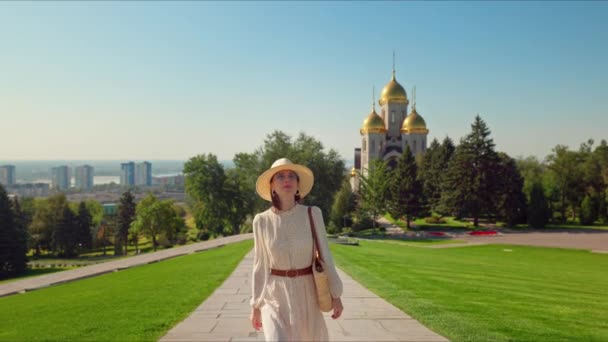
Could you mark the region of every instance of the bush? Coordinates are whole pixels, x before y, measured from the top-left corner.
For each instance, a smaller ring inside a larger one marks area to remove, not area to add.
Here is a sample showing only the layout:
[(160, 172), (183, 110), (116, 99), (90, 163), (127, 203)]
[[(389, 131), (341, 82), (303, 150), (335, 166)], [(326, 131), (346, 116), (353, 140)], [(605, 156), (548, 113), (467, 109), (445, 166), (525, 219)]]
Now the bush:
[(594, 202), (592, 198), (587, 195), (584, 199), (581, 205), (580, 216), (580, 223), (584, 225), (591, 225), (598, 219), (597, 210)]
[(187, 241), (192, 242), (197, 242), (198, 240), (198, 236), (200, 232), (197, 228), (192, 228), (187, 231), (186, 236)]
[(188, 240), (186, 233), (181, 232), (179, 233), (178, 233), (173, 242), (175, 244), (182, 245), (186, 244), (186, 243)]
[(159, 238), (157, 241), (157, 245), (164, 248), (169, 248), (173, 246), (172, 242), (165, 236), (164, 235), (160, 237)]
[(344, 227), (340, 235), (345, 236), (351, 236), (353, 232), (353, 230), (349, 227)]
[(335, 222), (330, 221), (326, 228), (328, 234), (336, 234), (340, 233), (340, 229), (333, 223)]
[(540, 183), (535, 183), (532, 188), (530, 198), (530, 203), (528, 207), (528, 211), (527, 215), (528, 221), (529, 226), (536, 228), (543, 228), (548, 222), (551, 215), (546, 197), (545, 197), (543, 188)]
[(373, 227), (373, 221), (371, 218), (367, 217), (359, 217), (354, 220), (353, 221), (352, 230), (356, 232), (361, 230), (368, 229)]
[(443, 218), (438, 216), (432, 216), (428, 217), (425, 217), (424, 220), (426, 223), (433, 224), (443, 224), (447, 223), (446, 219)]
[(241, 225), (240, 229), (240, 233), (243, 234), (247, 233), (251, 233), (253, 232), (253, 228), (252, 223), (248, 222), (247, 222), (242, 225)]
[(200, 231), (198, 235), (198, 239), (201, 241), (205, 241), (209, 240), (210, 236), (209, 232), (205, 231)]

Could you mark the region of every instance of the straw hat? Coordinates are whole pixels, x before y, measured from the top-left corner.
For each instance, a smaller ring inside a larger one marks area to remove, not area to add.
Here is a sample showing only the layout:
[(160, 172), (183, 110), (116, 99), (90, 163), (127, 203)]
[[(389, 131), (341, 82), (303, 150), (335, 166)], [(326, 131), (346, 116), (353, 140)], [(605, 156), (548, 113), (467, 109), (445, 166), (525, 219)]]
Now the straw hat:
[(301, 165), (292, 163), (291, 161), (285, 158), (277, 159), (272, 165), (271, 168), (267, 170), (258, 177), (256, 184), (256, 190), (259, 196), (268, 201), (272, 201), (270, 182), (273, 176), (278, 172), (285, 170), (290, 170), (296, 173), (299, 179), (298, 188), (300, 197), (303, 198), (311, 191), (314, 183), (314, 176), (312, 171), (308, 167)]

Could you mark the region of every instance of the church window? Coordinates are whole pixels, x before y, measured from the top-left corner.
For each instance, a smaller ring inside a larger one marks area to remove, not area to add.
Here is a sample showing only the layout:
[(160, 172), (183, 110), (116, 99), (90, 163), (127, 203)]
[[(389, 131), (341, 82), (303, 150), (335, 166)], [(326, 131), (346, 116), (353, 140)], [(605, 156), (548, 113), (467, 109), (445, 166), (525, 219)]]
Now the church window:
[(395, 121), (395, 111), (391, 111), (391, 123), (394, 123)]
[(366, 139), (363, 139), (362, 145), (362, 149), (364, 153), (366, 150)]
[(413, 143), (413, 151), (411, 151), (415, 153), (416, 151), (416, 140), (414, 140)]
[(373, 139), (371, 142), (371, 150), (372, 152), (375, 151), (375, 142)]

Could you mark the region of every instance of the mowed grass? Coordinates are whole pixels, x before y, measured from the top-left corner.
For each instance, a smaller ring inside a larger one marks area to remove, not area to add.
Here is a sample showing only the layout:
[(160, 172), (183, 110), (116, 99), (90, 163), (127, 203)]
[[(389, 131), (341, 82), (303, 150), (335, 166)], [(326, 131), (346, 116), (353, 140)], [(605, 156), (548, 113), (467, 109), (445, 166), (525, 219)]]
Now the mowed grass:
[(371, 241), (360, 241), (359, 247), (334, 245), (332, 249), (337, 265), (366, 287), (415, 318), (434, 331), (453, 341), (608, 341), (608, 255), (593, 254), (588, 251), (501, 245), (489, 245), (442, 249), (425, 249)]
[(0, 298), (0, 341), (156, 341), (173, 326), (182, 320), (216, 289), (234, 269), (254, 244), (251, 240), (232, 244), (210, 250), (100, 276), (51, 287), (23, 294)]

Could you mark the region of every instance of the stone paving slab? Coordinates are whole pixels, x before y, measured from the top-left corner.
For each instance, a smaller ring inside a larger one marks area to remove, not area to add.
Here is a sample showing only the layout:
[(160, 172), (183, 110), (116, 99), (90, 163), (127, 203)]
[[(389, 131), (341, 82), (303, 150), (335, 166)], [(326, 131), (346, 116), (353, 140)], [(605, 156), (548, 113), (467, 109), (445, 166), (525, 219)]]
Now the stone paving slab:
[[(190, 316), (176, 326), (161, 338), (161, 342), (178, 341), (264, 341), (263, 331), (257, 332), (252, 328), (249, 318), (250, 312), (249, 299), (251, 295), (251, 285), (250, 281), (253, 253), (250, 252), (226, 281), (204, 302), (199, 305)], [(324, 314), (328, 329), (330, 341), (447, 341), (447, 339), (435, 333), (359, 284), (339, 269), (340, 276), (344, 284), (343, 302), (345, 307), (343, 315), (339, 320), (333, 320), (330, 313)]]
[(35, 277), (14, 281), (0, 285), (0, 297), (22, 293), (54, 285), (117, 271), (129, 268), (152, 263), (213, 248), (222, 246), (231, 243), (252, 239), (252, 233), (226, 237), (158, 251), (101, 263), (97, 264)]

